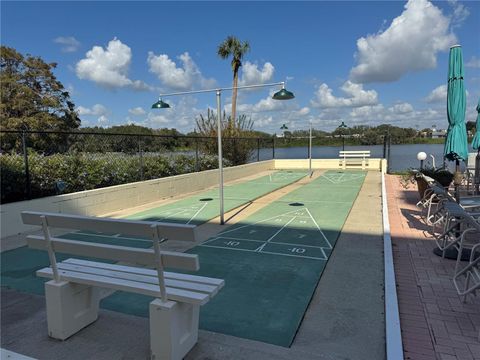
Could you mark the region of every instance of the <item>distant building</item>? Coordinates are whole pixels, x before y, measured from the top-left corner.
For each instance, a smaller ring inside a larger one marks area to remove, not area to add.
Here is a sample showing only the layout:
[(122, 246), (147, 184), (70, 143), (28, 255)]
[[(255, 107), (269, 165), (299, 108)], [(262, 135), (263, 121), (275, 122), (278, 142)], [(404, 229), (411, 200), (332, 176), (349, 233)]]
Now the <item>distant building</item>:
[(432, 130), (431, 134), (431, 138), (442, 138), (446, 137), (447, 133), (447, 130), (443, 129), (438, 129), (440, 130)]

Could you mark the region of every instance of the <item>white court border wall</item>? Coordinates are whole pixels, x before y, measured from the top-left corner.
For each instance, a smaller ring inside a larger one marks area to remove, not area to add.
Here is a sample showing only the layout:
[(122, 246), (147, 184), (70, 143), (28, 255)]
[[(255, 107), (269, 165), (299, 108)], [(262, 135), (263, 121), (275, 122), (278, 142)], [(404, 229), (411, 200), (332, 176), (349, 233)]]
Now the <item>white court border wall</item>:
[[(164, 199), (203, 190), (218, 185), (219, 178), (217, 169), (205, 171), (125, 184), (90, 190), (5, 204), (0, 207), (1, 225), (1, 238), (17, 235), (36, 229), (36, 227), (22, 224), (21, 211), (35, 211), (90, 216), (98, 216), (150, 203)], [(224, 182), (228, 182), (274, 169), (273, 159), (249, 164), (224, 168)]]
[[(309, 169), (309, 159), (274, 159), (274, 169)], [(341, 162), (341, 158), (336, 159), (312, 159), (312, 169), (342, 169)], [(365, 170), (380, 171), (386, 173), (387, 168), (387, 164), (386, 159), (374, 158), (368, 158), (368, 165)], [(360, 166), (347, 166), (347, 169), (357, 169), (362, 170)]]
[[(218, 185), (218, 169), (204, 171), (126, 184), (90, 190), (5, 204), (0, 207), (1, 227), (1, 239), (21, 234), (35, 229), (35, 227), (23, 224), (20, 215), (22, 211), (54, 212), (88, 216), (99, 216), (173, 197), (179, 196), (202, 190)], [(309, 169), (309, 159), (273, 159), (237, 166), (224, 168), (224, 183), (270, 170)], [(339, 159), (312, 159), (312, 169), (341, 169)], [(368, 170), (386, 172), (386, 160), (370, 158)]]
[(386, 360), (404, 360), (400, 323), (398, 301), (396, 289), (396, 285), (392, 246), (389, 220), (387, 198), (385, 180), (385, 176), (382, 172), (382, 205), (384, 238), (384, 284), (385, 322), (386, 346)]

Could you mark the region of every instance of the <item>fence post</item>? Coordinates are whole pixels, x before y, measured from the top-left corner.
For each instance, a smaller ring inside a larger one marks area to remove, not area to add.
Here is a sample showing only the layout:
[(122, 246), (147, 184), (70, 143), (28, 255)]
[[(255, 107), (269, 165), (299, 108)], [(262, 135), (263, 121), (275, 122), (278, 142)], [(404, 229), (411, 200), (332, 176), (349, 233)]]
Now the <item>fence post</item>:
[(239, 165), (237, 159), (238, 161), (237, 156), (237, 151), (236, 142), (236, 138), (232, 138), (233, 152), (233, 165), (236, 166), (234, 165)]
[(143, 182), (144, 178), (144, 165), (143, 154), (143, 150), (141, 146), (141, 139), (142, 138), (138, 137), (138, 146), (140, 161), (140, 173), (141, 179)]
[(383, 140), (383, 159), (386, 159), (386, 155), (387, 139), (387, 135), (384, 135)]
[(28, 155), (26, 139), (26, 132), (24, 129), (22, 132), (22, 139), (23, 151), (24, 159), (25, 171), (26, 191), (26, 195), (27, 199), (31, 199), (31, 187), (29, 169), (28, 159)]
[(199, 142), (197, 137), (195, 137), (195, 172), (198, 172), (199, 170)]
[(272, 140), (272, 159), (275, 159), (275, 135), (273, 135)]
[(260, 160), (260, 138), (257, 138), (257, 162), (261, 161)]
[(387, 143), (387, 174), (391, 173), (390, 172), (390, 161), (391, 155), (390, 157), (391, 147), (391, 138), (390, 134), (388, 134)]

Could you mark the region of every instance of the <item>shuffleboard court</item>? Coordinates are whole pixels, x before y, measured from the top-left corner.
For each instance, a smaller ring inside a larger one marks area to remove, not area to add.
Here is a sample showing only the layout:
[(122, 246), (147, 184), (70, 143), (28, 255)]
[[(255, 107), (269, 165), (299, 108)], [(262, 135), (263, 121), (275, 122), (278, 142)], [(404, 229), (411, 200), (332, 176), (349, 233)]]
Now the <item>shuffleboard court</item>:
[[(189, 251), (199, 255), (201, 268), (197, 274), (225, 279), (226, 285), (212, 301), (201, 309), (200, 328), (287, 347), (291, 344), (343, 225), (362, 185), (366, 173), (349, 171), (337, 172), (330, 171), (313, 181), (293, 191)], [(104, 300), (103, 307), (146, 317), (150, 298), (129, 294), (117, 293)], [(343, 200), (334, 202), (329, 200), (331, 194)]]
[(324, 268), (351, 208), (363, 183), (366, 173), (357, 171), (328, 171), (317, 179), (291, 192), (190, 251), (199, 255), (202, 266), (200, 273), (209, 276), (216, 276), (225, 279), (226, 285), (220, 294), (202, 309), (201, 318), (201, 327), (205, 329), (283, 346), (289, 346), (292, 342)]
[[(200, 225), (220, 215), (218, 188), (212, 189), (169, 204), (163, 205), (127, 216), (128, 219), (136, 220), (155, 221)], [(230, 185), (224, 187), (224, 208), (226, 212), (241, 206), (271, 192), (295, 182), (306, 176), (305, 171), (278, 171), (271, 174), (247, 181)]]
[[(363, 183), (366, 172), (356, 171), (328, 171), (311, 182), (289, 193), (264, 207), (247, 218), (189, 251), (199, 255), (201, 268), (197, 274), (225, 279), (226, 285), (213, 300), (201, 309), (200, 328), (287, 347), (293, 340), (321, 275), (350, 210)], [(48, 256), (45, 252), (22, 247), (1, 254), (2, 285), (22, 291), (43, 294), (43, 284), (45, 280), (35, 277), (35, 270), (49, 265)], [(148, 317), (148, 305), (152, 301), (151, 297), (119, 291), (101, 301), (101, 307), (107, 309), (140, 316)], [(144, 239), (133, 239), (116, 234), (80, 233), (65, 234), (66, 238), (138, 247), (151, 247), (151, 241)], [(254, 186), (260, 186), (265, 179), (259, 178)], [(57, 254), (57, 259), (62, 260), (68, 256)], [(242, 194), (240, 187), (234, 195)], [(306, 173), (298, 173), (299, 179)]]

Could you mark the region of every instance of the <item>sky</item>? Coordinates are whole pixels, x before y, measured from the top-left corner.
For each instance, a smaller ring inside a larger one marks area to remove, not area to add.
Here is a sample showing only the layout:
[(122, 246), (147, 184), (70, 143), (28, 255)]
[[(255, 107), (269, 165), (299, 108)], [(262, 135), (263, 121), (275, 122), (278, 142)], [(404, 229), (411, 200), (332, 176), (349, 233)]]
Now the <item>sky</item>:
[[(254, 90), (238, 90), (237, 112), (254, 120), (254, 129), (271, 133), (281, 133), (280, 127), (285, 124), (292, 130), (308, 129), (310, 122), (315, 129), (333, 131), (343, 120), (347, 126), (388, 124), (421, 129), (435, 125), (438, 129), (447, 128), (446, 93), (449, 48), (457, 43), (462, 45), (467, 96), (466, 120), (474, 121), (477, 114), (475, 110), (480, 94), (480, 2), (411, 0), (407, 1), (290, 1), (243, 2), (223, 1), (210, 2), (110, 1), (97, 2), (77, 1), (1, 1), (1, 44), (57, 64), (54, 73), (69, 92), (84, 126), (109, 126), (135, 124), (156, 128), (175, 128), (184, 133), (193, 131), (197, 116), (217, 107), (215, 93), (163, 97), (171, 109), (150, 109), (161, 94), (233, 86), (230, 60), (222, 60), (217, 54), (218, 45), (230, 34), (250, 43), (250, 51), (245, 55), (239, 74), (239, 85), (266, 84), (285, 81), (287, 89), (295, 94), (295, 100), (275, 101), (270, 97), (279, 87), (261, 87)], [(231, 110), (231, 90), (222, 92), (222, 107), (228, 114)]]

